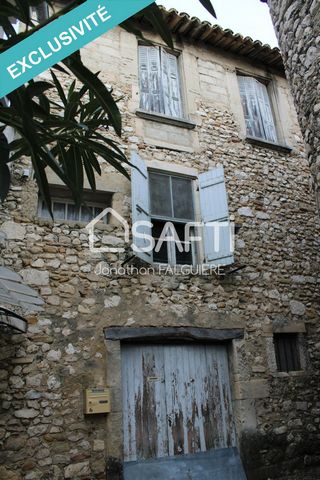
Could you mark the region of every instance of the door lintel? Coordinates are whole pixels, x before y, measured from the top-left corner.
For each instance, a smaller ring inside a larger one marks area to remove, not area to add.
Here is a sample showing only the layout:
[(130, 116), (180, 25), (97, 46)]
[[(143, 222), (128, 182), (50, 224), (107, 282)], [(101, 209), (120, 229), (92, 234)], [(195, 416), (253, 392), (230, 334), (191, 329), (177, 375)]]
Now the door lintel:
[(141, 327), (137, 328), (115, 327), (109, 327), (104, 329), (105, 340), (129, 342), (170, 342), (174, 341), (216, 343), (230, 341), (236, 339), (242, 339), (244, 336), (244, 328), (222, 329), (201, 328), (193, 327), (186, 327)]

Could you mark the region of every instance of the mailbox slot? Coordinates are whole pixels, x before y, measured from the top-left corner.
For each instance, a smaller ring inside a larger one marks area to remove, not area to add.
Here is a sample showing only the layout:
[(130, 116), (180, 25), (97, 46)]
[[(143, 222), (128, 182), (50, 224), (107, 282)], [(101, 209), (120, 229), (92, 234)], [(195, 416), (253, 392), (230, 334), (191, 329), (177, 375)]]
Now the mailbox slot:
[(85, 414), (91, 414), (110, 413), (111, 409), (110, 400), (110, 392), (108, 388), (94, 388), (90, 389), (85, 389)]

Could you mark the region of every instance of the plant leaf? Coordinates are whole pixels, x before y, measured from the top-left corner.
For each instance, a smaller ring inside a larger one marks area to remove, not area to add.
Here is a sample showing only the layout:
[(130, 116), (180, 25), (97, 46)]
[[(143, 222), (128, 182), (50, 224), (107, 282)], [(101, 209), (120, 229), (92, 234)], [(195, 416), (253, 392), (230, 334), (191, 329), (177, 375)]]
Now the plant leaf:
[(152, 25), (156, 31), (161, 37), (165, 41), (169, 48), (173, 49), (174, 47), (171, 32), (167, 24), (164, 19), (163, 15), (159, 7), (154, 3), (142, 10), (142, 13), (144, 16)]
[(121, 136), (122, 124), (121, 116), (118, 108), (110, 92), (99, 78), (88, 69), (74, 56), (71, 56), (66, 59), (63, 62), (81, 82), (89, 87), (99, 101), (101, 105), (108, 114), (112, 125), (114, 128), (118, 136)]
[(54, 85), (48, 82), (43, 81), (33, 82), (30, 82), (26, 88), (26, 94), (31, 98), (35, 97), (34, 96), (38, 97), (48, 90), (54, 88)]
[(59, 94), (59, 96), (64, 105), (64, 107), (67, 103), (67, 99), (61, 84), (58, 79), (53, 70), (50, 70), (51, 75), (57, 90)]
[(216, 15), (215, 11), (211, 2), (211, 0), (199, 0), (200, 2), (207, 11), (215, 18), (217, 18)]
[(7, 196), (10, 188), (11, 178), (10, 171), (7, 164), (9, 160), (9, 153), (8, 142), (6, 137), (3, 132), (0, 135), (0, 201), (3, 202)]

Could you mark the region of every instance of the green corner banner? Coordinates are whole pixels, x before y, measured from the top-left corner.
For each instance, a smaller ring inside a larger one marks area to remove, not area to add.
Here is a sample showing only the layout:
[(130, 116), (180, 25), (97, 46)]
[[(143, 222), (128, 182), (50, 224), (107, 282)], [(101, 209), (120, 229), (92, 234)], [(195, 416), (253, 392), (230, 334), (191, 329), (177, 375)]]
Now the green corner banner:
[(25, 83), (48, 69), (81, 48), (151, 4), (155, 0), (87, 0), (86, 2), (42, 28), (0, 55), (0, 99)]

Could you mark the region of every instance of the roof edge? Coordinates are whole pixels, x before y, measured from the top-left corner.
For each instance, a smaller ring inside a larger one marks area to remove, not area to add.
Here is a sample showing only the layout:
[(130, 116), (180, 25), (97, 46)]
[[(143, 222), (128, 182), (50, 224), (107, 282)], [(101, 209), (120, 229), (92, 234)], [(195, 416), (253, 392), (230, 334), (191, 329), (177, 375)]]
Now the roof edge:
[[(267, 66), (276, 70), (283, 75), (285, 74), (283, 59), (279, 48), (264, 44), (259, 40), (255, 40), (248, 36), (244, 36), (238, 33), (234, 33), (231, 29), (224, 29), (220, 26), (206, 21), (202, 21), (197, 17), (192, 17), (188, 14), (183, 12), (179, 13), (176, 9), (172, 8), (168, 10), (164, 7), (160, 5), (160, 9), (169, 28), (173, 35), (181, 36), (192, 42), (202, 42), (207, 45), (221, 49), (230, 53), (244, 57), (251, 61), (262, 63)], [(134, 17), (141, 23), (149, 24), (147, 20), (141, 12)]]

